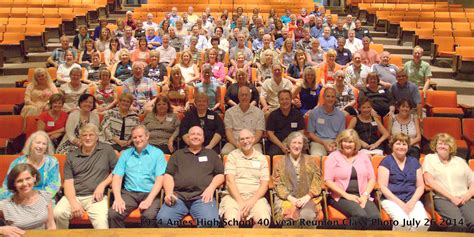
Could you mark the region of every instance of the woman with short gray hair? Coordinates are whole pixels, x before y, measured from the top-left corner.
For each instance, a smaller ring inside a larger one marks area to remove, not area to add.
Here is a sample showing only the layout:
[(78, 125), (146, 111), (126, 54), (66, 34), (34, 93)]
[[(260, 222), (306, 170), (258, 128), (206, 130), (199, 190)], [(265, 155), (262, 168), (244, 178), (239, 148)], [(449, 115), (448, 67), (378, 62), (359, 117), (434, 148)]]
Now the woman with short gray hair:
[(11, 163), (9, 167), (3, 183), (3, 186), (0, 190), (0, 200), (8, 198), (13, 194), (7, 187), (8, 175), (13, 168), (19, 164), (27, 163), (33, 166), (39, 172), (41, 177), (35, 185), (34, 190), (43, 190), (49, 193), (53, 198), (59, 190), (61, 185), (59, 166), (57, 159), (53, 156), (54, 152), (54, 147), (48, 135), (43, 131), (37, 131), (28, 138), (22, 151), (24, 155), (20, 156)]

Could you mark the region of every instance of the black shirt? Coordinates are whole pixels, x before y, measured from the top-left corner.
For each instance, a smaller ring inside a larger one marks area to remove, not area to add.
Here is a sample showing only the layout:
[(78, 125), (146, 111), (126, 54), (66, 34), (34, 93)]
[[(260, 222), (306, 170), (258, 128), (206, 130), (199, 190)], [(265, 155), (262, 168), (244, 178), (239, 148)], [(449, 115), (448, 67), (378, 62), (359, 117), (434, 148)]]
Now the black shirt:
[(372, 40), (372, 36), (371, 38), (370, 33), (368, 29), (363, 28), (357, 29), (358, 28), (354, 29), (355, 33), (355, 37), (361, 40), (366, 36), (370, 38), (371, 42)]
[(281, 109), (277, 109), (271, 112), (268, 118), (266, 129), (268, 131), (273, 131), (276, 137), (282, 142), (291, 132), (303, 130), (304, 128), (304, 119), (301, 113), (297, 109), (291, 108), (290, 112), (289, 112), (288, 116), (283, 115)]
[(379, 86), (379, 87), (376, 91), (372, 91), (370, 90), (366, 87), (362, 88), (359, 92), (359, 102), (363, 97), (367, 97), (372, 102), (372, 106), (373, 108), (377, 113), (379, 115), (383, 118), (389, 111), (389, 106), (394, 104), (395, 101), (392, 94), (390, 90), (384, 89), (383, 87)]
[(207, 110), (205, 117), (199, 117), (196, 108), (192, 108), (191, 110), (186, 112), (183, 119), (180, 124), (179, 135), (181, 137), (188, 133), (189, 129), (194, 126), (200, 126), (204, 131), (204, 141), (203, 146), (207, 146), (213, 137), (216, 133), (221, 135), (221, 137), (224, 137), (224, 130), (225, 132), (224, 124), (221, 118), (215, 111)]
[(184, 201), (193, 201), (201, 198), (200, 196), (209, 185), (214, 177), (215, 176), (224, 173), (224, 167), (222, 161), (215, 151), (204, 148), (196, 154), (194, 154), (187, 148), (178, 150), (172, 154), (166, 168), (166, 173), (174, 177), (174, 194)]
[[(239, 90), (239, 85), (236, 83), (232, 84), (227, 88), (227, 89), (224, 100), (225, 100), (227, 107), (227, 102), (230, 100), (234, 101), (237, 104), (239, 104), (238, 94)], [(247, 83), (246, 87), (247, 86), (250, 88), (251, 92), (251, 102), (254, 101), (258, 104), (259, 99), (259, 95), (258, 91), (255, 87), (254, 85)]]

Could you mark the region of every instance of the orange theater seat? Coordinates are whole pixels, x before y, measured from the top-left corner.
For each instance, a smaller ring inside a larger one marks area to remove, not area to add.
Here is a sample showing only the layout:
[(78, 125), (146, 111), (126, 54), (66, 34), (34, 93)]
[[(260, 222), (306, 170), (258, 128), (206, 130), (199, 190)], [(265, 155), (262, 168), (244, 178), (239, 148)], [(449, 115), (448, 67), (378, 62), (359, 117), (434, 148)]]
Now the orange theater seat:
[[(474, 156), (474, 118), (467, 118), (462, 120), (463, 133), (463, 137), (467, 142), (469, 146), (469, 158), (473, 158)], [(470, 160), (471, 163), (474, 164), (473, 160)], [(473, 167), (472, 165), (471, 168)]]
[(8, 172), (10, 165), (19, 155), (0, 155), (0, 182), (1, 180), (2, 184)]
[(454, 91), (439, 91), (427, 90), (426, 95), (425, 106), (427, 109), (428, 116), (445, 117), (457, 117), (461, 118), (464, 116), (464, 112), (462, 108), (458, 107), (457, 100), (457, 93)]
[(10, 114), (13, 112), (13, 108), (16, 104), (20, 104), (24, 102), (25, 90), (25, 88), (0, 88), (0, 94), (2, 95), (2, 99), (0, 101), (0, 114)]
[(5, 148), (6, 148), (7, 144), (10, 139), (13, 139), (18, 136), (23, 132), (23, 118), (19, 115), (3, 115), (5, 116), (0, 116), (0, 149)]
[(458, 156), (463, 157), (464, 153), (468, 153), (467, 152), (468, 147), (466, 141), (462, 140), (462, 136), (461, 121), (459, 118), (445, 117), (427, 117), (423, 119), (422, 127), (423, 125), (423, 136), (427, 141), (431, 141), (434, 136), (439, 133), (447, 133), (451, 135), (455, 140), (456, 144), (458, 148)]

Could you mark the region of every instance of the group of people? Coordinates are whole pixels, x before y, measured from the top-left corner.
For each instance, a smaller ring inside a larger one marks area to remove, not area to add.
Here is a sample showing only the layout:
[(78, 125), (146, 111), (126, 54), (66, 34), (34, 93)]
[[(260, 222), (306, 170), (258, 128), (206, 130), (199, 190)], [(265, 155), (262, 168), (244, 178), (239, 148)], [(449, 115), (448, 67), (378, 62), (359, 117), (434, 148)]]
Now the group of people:
[[(271, 12), (269, 19), (263, 19), (255, 10), (250, 20), (239, 7), (230, 21), (226, 12), (218, 19), (211, 16), (209, 8), (200, 18), (189, 12), (180, 17), (174, 7), (161, 23), (155, 23), (150, 13), (145, 23), (134, 19), (132, 12), (127, 12), (126, 19), (117, 21), (117, 30), (111, 31), (103, 20), (91, 37), (82, 27), (70, 48), (68, 37), (61, 37), (62, 47), (55, 50), (48, 60), (49, 65), (57, 68), (57, 82), (53, 81), (45, 69), (37, 68), (26, 92), (22, 116), (38, 116), (38, 129), (25, 144), (24, 155), (12, 163), (0, 197), (9, 200), (10, 208), (21, 208), (24, 202), (44, 202), (34, 210), (45, 214), (27, 216), (36, 224), (6, 226), (0, 229), (4, 233), (23, 233), (19, 229), (68, 227), (70, 218), (79, 218), (86, 212), (95, 228), (125, 228), (124, 220), (135, 209), (141, 209), (142, 226), (180, 227), (182, 217), (189, 213), (201, 227), (237, 226), (247, 221), (256, 227), (268, 227), (272, 219), (270, 206), (264, 197), (271, 178), (275, 186), (275, 219), (290, 227), (299, 220), (315, 220), (321, 211), (322, 183), (331, 191), (328, 203), (357, 224), (347, 228), (379, 229), (380, 213), (373, 201), (374, 186), (377, 182), (383, 195), (382, 206), (392, 219), (400, 222), (393, 229), (402, 229), (403, 220), (426, 218), (420, 199), (425, 182), (436, 191), (435, 208), (445, 218), (464, 221), (448, 227), (452, 231), (473, 231), (474, 178), (465, 161), (456, 156), (456, 147), (451, 136), (442, 133), (432, 141), (433, 155), (426, 156), (423, 164), (419, 164), (421, 135), (421, 97), (419, 91), (429, 89), (431, 73), (429, 66), (421, 60), (423, 49), (415, 47), (412, 61), (407, 62), (402, 70), (390, 63), (390, 53), (384, 52), (380, 55), (370, 48), (371, 34), (349, 15), (332, 26), (332, 17), (319, 8), (308, 15), (305, 9), (297, 16), (288, 11), (281, 19)], [(68, 154), (64, 172), (64, 196), (53, 205), (61, 184), (58, 165), (53, 153)], [(375, 176), (370, 155), (387, 155)], [(225, 182), (226, 189), (220, 203), (215, 203), (214, 192)], [(313, 162), (316, 157), (328, 156), (323, 171)], [(114, 200), (109, 208), (106, 189), (111, 185)], [(158, 194), (164, 189), (164, 204), (161, 209)], [(407, 226), (411, 230), (426, 230), (428, 226)], [(225, 62), (227, 56), (230, 67), (227, 74)], [(386, 115), (388, 124), (381, 123)], [(172, 155), (167, 162), (164, 154)]]
[[(189, 146), (176, 151), (167, 159), (162, 150), (150, 144), (150, 133), (143, 124), (132, 127), (132, 147), (123, 151), (118, 159), (110, 145), (99, 141), (99, 128), (89, 122), (79, 130), (80, 147), (68, 154), (64, 167), (64, 177), (60, 177), (58, 163), (52, 152), (53, 145), (47, 134), (41, 130), (33, 133), (26, 143), (22, 155), (12, 162), (1, 191), (3, 200), (0, 204), (6, 226), (0, 227), (0, 233), (9, 236), (19, 236), (29, 229), (66, 229), (72, 219), (82, 218), (85, 212), (96, 229), (125, 228), (125, 220), (130, 213), (139, 209), (142, 227), (177, 227), (189, 224), (183, 221), (183, 217), (189, 214), (197, 227), (237, 227), (241, 226), (268, 227), (273, 223), (285, 227), (316, 228), (319, 223), (325, 223), (317, 218), (322, 211), (323, 183), (327, 187), (329, 194), (327, 203), (345, 215), (347, 219), (343, 225), (348, 229), (367, 229), (378, 230), (388, 228), (380, 218), (380, 212), (375, 203), (375, 187), (377, 183), (382, 194), (381, 205), (390, 217), (393, 230), (425, 231), (430, 227), (426, 212), (420, 199), (427, 184), (434, 190), (435, 210), (446, 220), (448, 231), (474, 231), (474, 202), (472, 198), (474, 190), (474, 174), (463, 159), (456, 156), (456, 144), (452, 136), (442, 133), (435, 136), (430, 145), (434, 152), (426, 156), (422, 164), (415, 158), (409, 155), (410, 137), (402, 133), (393, 137), (390, 142), (391, 152), (381, 162), (379, 167), (373, 167), (370, 156), (360, 150), (362, 141), (354, 129), (345, 129), (337, 137), (334, 151), (322, 160), (322, 171), (314, 156), (306, 155), (307, 138), (302, 132), (292, 132), (283, 144), (289, 153), (276, 159), (271, 170), (269, 160), (254, 148), (255, 134), (245, 128), (238, 133), (238, 147), (229, 153), (223, 160), (215, 151), (204, 146), (204, 130), (199, 126), (192, 126), (188, 132)], [(274, 210), (265, 197), (270, 181), (274, 181)], [(220, 202), (216, 202), (216, 189), (225, 184)], [(63, 178), (64, 197), (57, 196)], [(164, 191), (163, 206), (158, 195)], [(113, 198), (106, 196), (111, 186)], [(378, 178), (373, 169), (378, 169)]]

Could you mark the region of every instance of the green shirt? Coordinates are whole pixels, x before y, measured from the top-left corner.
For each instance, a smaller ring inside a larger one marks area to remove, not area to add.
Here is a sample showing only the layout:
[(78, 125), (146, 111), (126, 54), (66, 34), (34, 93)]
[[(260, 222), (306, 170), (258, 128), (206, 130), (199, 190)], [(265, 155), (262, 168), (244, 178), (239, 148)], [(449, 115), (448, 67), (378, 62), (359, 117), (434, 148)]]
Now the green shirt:
[(423, 61), (422, 60), (420, 64), (415, 64), (413, 60), (410, 60), (404, 64), (404, 69), (410, 81), (414, 83), (418, 86), (423, 88), (426, 81), (426, 79), (432, 77), (431, 69), (429, 63)]

